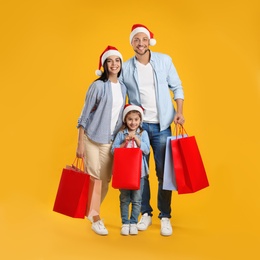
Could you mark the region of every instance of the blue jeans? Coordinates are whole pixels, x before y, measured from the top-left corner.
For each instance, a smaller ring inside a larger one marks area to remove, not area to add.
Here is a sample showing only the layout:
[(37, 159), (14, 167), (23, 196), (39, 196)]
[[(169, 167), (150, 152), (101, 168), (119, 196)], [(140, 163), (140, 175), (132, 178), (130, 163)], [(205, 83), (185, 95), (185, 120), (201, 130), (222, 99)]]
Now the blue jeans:
[[(150, 143), (153, 151), (155, 163), (156, 174), (158, 182), (157, 205), (159, 212), (159, 216), (160, 220), (163, 217), (171, 218), (171, 205), (172, 191), (167, 190), (163, 190), (163, 180), (164, 166), (166, 143), (167, 137), (171, 135), (171, 127), (165, 130), (160, 132), (160, 125), (158, 124), (143, 123), (142, 128), (148, 132)], [(150, 199), (151, 195), (150, 192), (149, 175), (144, 177), (144, 181), (142, 195), (141, 214), (148, 213), (148, 215), (152, 216), (152, 212), (153, 210), (150, 204)], [(149, 164), (149, 155), (147, 155), (147, 161)]]
[[(141, 186), (139, 190), (128, 190), (120, 189), (120, 193), (119, 197), (120, 201), (120, 208), (121, 218), (122, 224), (137, 224), (139, 215), (140, 215), (141, 209), (142, 191), (143, 181), (143, 177), (141, 180)], [(131, 210), (130, 219), (129, 217), (129, 213), (130, 203), (131, 205)]]

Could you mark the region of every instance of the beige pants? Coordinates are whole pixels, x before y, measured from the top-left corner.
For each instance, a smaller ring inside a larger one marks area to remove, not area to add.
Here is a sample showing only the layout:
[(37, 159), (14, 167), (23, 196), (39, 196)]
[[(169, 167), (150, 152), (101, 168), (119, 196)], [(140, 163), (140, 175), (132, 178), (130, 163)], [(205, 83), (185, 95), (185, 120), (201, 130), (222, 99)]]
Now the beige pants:
[(96, 143), (92, 141), (85, 135), (84, 136), (86, 155), (85, 161), (86, 165), (86, 171), (91, 175), (97, 178), (102, 180), (102, 181), (101, 204), (104, 199), (108, 191), (109, 183), (111, 179), (112, 171), (112, 157), (111, 150), (112, 142), (109, 144), (102, 144)]

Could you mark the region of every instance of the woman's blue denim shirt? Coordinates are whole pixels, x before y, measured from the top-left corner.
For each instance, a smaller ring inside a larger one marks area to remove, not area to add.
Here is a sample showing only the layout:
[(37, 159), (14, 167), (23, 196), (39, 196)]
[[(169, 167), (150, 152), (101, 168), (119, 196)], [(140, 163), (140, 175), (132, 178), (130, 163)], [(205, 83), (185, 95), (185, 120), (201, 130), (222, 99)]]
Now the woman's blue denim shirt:
[(89, 88), (86, 95), (85, 103), (80, 116), (78, 120), (78, 129), (81, 125), (83, 127), (87, 136), (93, 141), (98, 143), (107, 144), (113, 140), (115, 135), (119, 130), (122, 125), (122, 116), (126, 98), (126, 88), (124, 84), (120, 82), (121, 86), (123, 101), (118, 120), (114, 131), (111, 136), (111, 127), (112, 105), (113, 101), (112, 90), (111, 91), (112, 86), (110, 81), (105, 82), (98, 80), (92, 83)]
[[(147, 160), (145, 155), (148, 155), (150, 152), (150, 143), (147, 131), (143, 130), (141, 134), (140, 135), (140, 130), (138, 127), (136, 135), (140, 139), (141, 143), (140, 150), (141, 148), (142, 154), (142, 170), (141, 177), (147, 176), (149, 172)], [(124, 129), (126, 130), (120, 131), (118, 132), (116, 136), (112, 145), (112, 149), (111, 150), (112, 154), (114, 154), (114, 150), (115, 148), (119, 148), (122, 143), (124, 142), (126, 135), (128, 135), (128, 129)]]
[[(172, 123), (176, 112), (174, 108), (171, 95), (168, 90), (172, 91), (174, 100), (179, 99), (184, 99), (184, 95), (182, 85), (180, 79), (170, 56), (160, 53), (150, 51), (151, 56), (150, 59), (150, 63), (153, 68), (154, 73), (155, 87), (157, 105), (159, 117), (160, 129), (161, 131), (167, 129)], [(126, 85), (129, 103), (141, 106), (141, 101), (138, 83), (138, 73), (136, 63), (137, 62), (135, 56), (124, 62), (122, 71), (121, 78), (125, 85)]]

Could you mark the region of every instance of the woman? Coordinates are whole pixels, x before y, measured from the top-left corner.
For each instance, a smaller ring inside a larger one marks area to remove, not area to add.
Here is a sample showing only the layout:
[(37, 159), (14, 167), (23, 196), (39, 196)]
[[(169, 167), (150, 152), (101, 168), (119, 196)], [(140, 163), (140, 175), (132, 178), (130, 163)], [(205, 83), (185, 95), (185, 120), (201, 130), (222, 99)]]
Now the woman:
[[(126, 98), (126, 88), (118, 79), (120, 75), (123, 61), (121, 53), (114, 46), (108, 46), (100, 56), (99, 69), (96, 73), (100, 77), (92, 83), (87, 92), (84, 106), (80, 117), (78, 121), (78, 144), (76, 154), (78, 158), (85, 158), (86, 170), (90, 175), (102, 180), (101, 202), (103, 201), (107, 193), (109, 183), (111, 179), (112, 165), (112, 159), (111, 150), (112, 142), (116, 134), (122, 125), (122, 116)], [(92, 230), (100, 235), (107, 235), (108, 231), (105, 226), (99, 215), (93, 217), (92, 224)], [(103, 66), (103, 73), (100, 69)]]

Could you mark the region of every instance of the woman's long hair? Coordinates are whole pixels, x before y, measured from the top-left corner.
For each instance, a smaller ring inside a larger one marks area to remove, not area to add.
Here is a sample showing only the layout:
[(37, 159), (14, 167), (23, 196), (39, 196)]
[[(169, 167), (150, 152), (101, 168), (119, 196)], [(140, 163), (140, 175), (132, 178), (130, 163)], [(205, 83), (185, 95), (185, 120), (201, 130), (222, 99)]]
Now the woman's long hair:
[[(95, 81), (100, 80), (102, 80), (104, 82), (108, 81), (109, 77), (108, 65), (107, 64), (107, 59), (106, 59), (103, 65), (104, 71), (100, 77), (95, 80)], [(121, 67), (119, 73), (118, 71), (117, 77), (119, 77), (121, 73), (122, 67), (122, 61), (120, 58), (120, 63)]]

